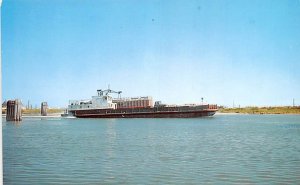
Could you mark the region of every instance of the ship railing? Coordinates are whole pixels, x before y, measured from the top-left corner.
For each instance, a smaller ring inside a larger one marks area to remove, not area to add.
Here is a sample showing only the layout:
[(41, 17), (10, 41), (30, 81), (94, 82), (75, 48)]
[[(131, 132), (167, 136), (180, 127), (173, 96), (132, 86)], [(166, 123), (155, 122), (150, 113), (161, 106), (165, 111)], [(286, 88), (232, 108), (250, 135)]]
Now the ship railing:
[(211, 110), (217, 110), (218, 108), (217, 104), (208, 104), (206, 108), (206, 109)]
[(85, 99), (87, 100), (69, 100), (69, 105), (73, 104), (74, 105), (79, 105), (80, 103), (84, 103), (91, 102), (91, 100), (89, 99)]
[(124, 101), (139, 100), (152, 100), (152, 97), (150, 96), (140, 96), (138, 97), (127, 97), (117, 98), (113, 98), (113, 100), (118, 101)]

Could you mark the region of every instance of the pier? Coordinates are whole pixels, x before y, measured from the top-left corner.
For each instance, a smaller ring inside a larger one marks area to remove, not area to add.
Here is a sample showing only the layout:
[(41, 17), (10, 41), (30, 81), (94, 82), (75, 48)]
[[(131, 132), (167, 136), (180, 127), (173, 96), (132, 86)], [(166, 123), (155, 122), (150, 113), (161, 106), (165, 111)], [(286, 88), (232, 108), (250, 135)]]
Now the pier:
[(22, 108), (21, 110), (22, 105), (21, 101), (17, 99), (15, 100), (9, 100), (7, 101), (7, 105), (6, 120), (9, 121), (22, 121)]
[(47, 112), (48, 106), (47, 102), (42, 102), (41, 105), (41, 116), (47, 116)]

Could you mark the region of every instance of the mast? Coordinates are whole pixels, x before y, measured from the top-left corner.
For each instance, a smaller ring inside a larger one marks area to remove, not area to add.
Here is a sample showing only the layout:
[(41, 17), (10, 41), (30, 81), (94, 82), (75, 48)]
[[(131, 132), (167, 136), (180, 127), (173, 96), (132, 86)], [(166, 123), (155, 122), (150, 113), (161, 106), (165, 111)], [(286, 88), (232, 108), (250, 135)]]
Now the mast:
[(295, 99), (293, 97), (293, 107), (295, 107)]

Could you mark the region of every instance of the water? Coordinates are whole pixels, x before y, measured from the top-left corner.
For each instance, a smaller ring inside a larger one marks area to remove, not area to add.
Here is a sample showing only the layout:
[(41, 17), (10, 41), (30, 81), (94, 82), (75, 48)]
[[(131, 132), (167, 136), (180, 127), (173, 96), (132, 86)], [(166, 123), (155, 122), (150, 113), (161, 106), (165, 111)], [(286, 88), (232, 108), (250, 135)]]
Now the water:
[(210, 118), (176, 119), (52, 119), (44, 120), (27, 118), (20, 123), (3, 123), (4, 184), (201, 184), (207, 183), (216, 184), (250, 184), (254, 183), (267, 184), (296, 184), (300, 182), (300, 115), (217, 115)]

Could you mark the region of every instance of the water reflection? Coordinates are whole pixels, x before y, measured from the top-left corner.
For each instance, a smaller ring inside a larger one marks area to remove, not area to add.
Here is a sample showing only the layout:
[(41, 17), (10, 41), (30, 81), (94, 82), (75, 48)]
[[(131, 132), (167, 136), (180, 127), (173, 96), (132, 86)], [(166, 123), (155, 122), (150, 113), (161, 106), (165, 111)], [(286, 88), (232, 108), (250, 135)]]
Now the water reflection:
[(105, 168), (106, 173), (105, 181), (106, 183), (110, 183), (115, 179), (115, 175), (114, 171), (115, 165), (116, 151), (117, 151), (116, 147), (116, 143), (117, 135), (115, 125), (116, 127), (116, 123), (115, 119), (108, 119), (107, 121), (106, 119), (105, 130), (105, 143), (104, 150), (105, 154), (103, 164), (102, 163), (104, 170)]

